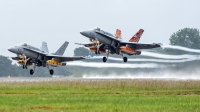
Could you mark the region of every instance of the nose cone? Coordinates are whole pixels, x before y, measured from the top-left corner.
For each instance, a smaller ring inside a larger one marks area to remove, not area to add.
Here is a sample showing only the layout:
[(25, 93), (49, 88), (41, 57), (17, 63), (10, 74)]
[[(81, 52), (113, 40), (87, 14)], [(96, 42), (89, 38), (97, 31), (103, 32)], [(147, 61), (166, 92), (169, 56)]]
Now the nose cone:
[(89, 31), (82, 31), (80, 32), (83, 36), (90, 37), (90, 35)]
[(15, 47), (12, 47), (8, 48), (8, 52), (9, 51), (13, 53), (17, 53), (17, 48)]

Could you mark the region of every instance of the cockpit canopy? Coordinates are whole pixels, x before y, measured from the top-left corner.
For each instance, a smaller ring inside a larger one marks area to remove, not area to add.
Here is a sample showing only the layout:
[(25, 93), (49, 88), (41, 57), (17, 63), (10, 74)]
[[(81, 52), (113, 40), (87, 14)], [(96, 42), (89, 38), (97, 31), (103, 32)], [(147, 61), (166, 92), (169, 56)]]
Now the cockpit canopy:
[(23, 43), (19, 44), (19, 46), (28, 46), (28, 44), (26, 43)]
[(96, 30), (100, 31), (101, 29), (98, 27), (94, 27), (94, 30)]

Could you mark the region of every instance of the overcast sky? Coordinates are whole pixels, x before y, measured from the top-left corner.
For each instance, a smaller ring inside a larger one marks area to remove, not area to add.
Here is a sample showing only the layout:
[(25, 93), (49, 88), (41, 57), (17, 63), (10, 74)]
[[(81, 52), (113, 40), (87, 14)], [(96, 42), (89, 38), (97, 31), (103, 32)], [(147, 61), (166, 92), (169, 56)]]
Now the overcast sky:
[(87, 43), (90, 41), (88, 39), (82, 36), (79, 32), (85, 29), (89, 29), (97, 26), (113, 34), (115, 33), (116, 28), (121, 29), (123, 41), (127, 41), (142, 27), (145, 31), (140, 41), (142, 43), (169, 43), (169, 38), (172, 33), (186, 27), (191, 28), (196, 28), (200, 29), (200, 0), (0, 0), (0, 39), (1, 37), (0, 46), (0, 55), (11, 56), (16, 56), (8, 51), (7, 52), (7, 48), (11, 46), (17, 45), (23, 42), (26, 42), (36, 47), (40, 47), (43, 40), (48, 43), (49, 51), (53, 54), (65, 41), (69, 41), (70, 43), (64, 55), (67, 56), (73, 56), (73, 49), (80, 46), (73, 44), (75, 43)]

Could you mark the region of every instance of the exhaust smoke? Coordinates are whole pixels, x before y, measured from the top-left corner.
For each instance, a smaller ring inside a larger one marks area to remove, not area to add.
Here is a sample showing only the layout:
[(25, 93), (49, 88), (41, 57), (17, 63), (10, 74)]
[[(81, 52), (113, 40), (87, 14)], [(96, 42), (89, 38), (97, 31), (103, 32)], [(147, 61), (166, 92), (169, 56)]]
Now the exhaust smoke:
[(161, 68), (165, 66), (166, 65), (163, 65), (159, 64), (159, 65), (154, 63), (138, 64), (133, 64), (123, 63), (125, 64), (119, 63), (107, 63), (91, 62), (85, 62), (77, 61), (75, 62), (68, 62), (67, 65), (74, 66), (88, 67), (95, 68)]
[(164, 45), (160, 46), (163, 48), (167, 48), (180, 50), (189, 52), (200, 53), (200, 50), (196, 49), (193, 49), (185, 47), (180, 46), (168, 45)]
[[(120, 73), (118, 73), (117, 69), (113, 70), (111, 69), (107, 69), (108, 72), (106, 74), (93, 71), (90, 72), (86, 74), (83, 73), (83, 78), (105, 79), (165, 79), (186, 80), (190, 79), (195, 80), (200, 80), (200, 74), (199, 76), (200, 71), (198, 63), (200, 59), (200, 56), (196, 54), (192, 54), (176, 55), (164, 54), (152, 52), (144, 51), (143, 50), (141, 56), (144, 56), (149, 57), (145, 59), (145, 57), (139, 58), (134, 58), (134, 56), (128, 59), (128, 62), (134, 62), (133, 64), (131, 63), (122, 63), (124, 59), (120, 58), (112, 57), (108, 57), (108, 61), (109, 60), (117, 61), (115, 63), (111, 63), (91, 62), (71, 62), (67, 65), (74, 66), (88, 67), (95, 68), (122, 68), (124, 69), (119, 69)], [(186, 47), (167, 45), (163, 45), (162, 48), (167, 48), (180, 50), (190, 52), (196, 53), (200, 53), (200, 50), (187, 48)], [(102, 61), (103, 56), (96, 56), (88, 58), (90, 60), (97, 59), (101, 59)], [(127, 68), (133, 68), (129, 72)], [(120, 63), (117, 62), (122, 62)], [(138, 68), (143, 68), (141, 69)]]

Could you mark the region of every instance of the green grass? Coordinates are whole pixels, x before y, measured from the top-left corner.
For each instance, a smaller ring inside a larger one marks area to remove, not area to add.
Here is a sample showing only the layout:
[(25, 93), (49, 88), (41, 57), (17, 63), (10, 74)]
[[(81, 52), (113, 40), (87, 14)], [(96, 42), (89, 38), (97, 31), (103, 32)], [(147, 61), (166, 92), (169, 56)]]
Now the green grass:
[(88, 80), (86, 81), (61, 81), (39, 82), (0, 82), (0, 111), (16, 111), (14, 112), (23, 111), (53, 111), (64, 112), (68, 111), (87, 112), (99, 112), (105, 111), (116, 112), (127, 111), (125, 112), (134, 111), (170, 111), (200, 112), (200, 81), (174, 81), (152, 80), (103, 80), (93, 81)]

